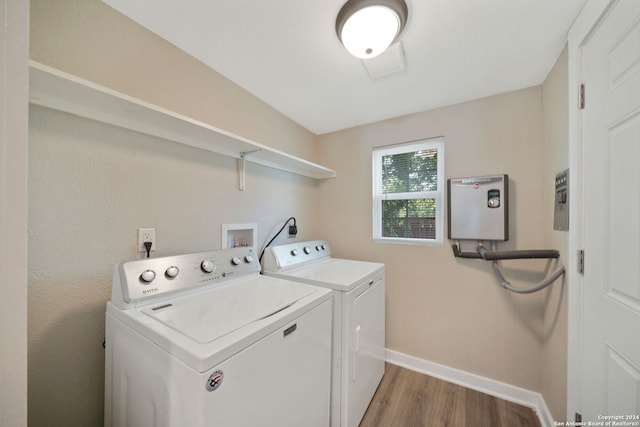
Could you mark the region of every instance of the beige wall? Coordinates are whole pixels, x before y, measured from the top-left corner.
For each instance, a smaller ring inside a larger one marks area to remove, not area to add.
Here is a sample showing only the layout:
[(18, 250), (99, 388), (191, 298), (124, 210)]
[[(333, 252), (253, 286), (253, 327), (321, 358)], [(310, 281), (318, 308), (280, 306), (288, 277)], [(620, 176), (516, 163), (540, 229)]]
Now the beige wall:
[[(29, 243), (28, 336), (29, 426), (59, 425), (85, 427), (102, 425), (104, 374), (104, 305), (110, 297), (112, 266), (118, 262), (136, 258), (136, 228), (156, 227), (158, 255), (220, 248), (220, 224), (258, 222), (258, 242), (264, 242), (291, 214), (298, 219), (299, 240), (317, 238), (318, 183), (314, 180), (248, 163), (246, 192), (238, 191), (237, 160), (38, 107), (31, 107), (29, 127)], [(313, 161), (316, 137), (222, 77), (125, 18), (97, 0), (35, 0), (31, 2), (31, 58), (35, 60), (213, 124), (218, 127)]]
[[(566, 260), (567, 232), (553, 231), (554, 175), (567, 167), (567, 123), (568, 117), (567, 54), (565, 49), (542, 86), (527, 89), (321, 136), (321, 163), (338, 171), (338, 179), (321, 183), (321, 228), (337, 256), (376, 260), (387, 264), (387, 347), (400, 352), (541, 392), (554, 418), (564, 419), (566, 408), (567, 298), (563, 280), (536, 294), (514, 295), (499, 288), (487, 264), (480, 261), (454, 259), (448, 244), (433, 247), (375, 244), (371, 238), (371, 148), (379, 146), (441, 135), (445, 137), (445, 174), (447, 178), (502, 173), (509, 173), (511, 189), (510, 226), (511, 240), (501, 246), (505, 248), (555, 248), (560, 250), (562, 261)], [(508, 279), (520, 286), (527, 286), (538, 280), (545, 263), (540, 261), (503, 262)]]
[[(568, 152), (568, 117), (569, 101), (568, 78), (568, 54), (565, 48), (543, 85), (543, 124), (544, 160), (542, 172), (544, 177), (543, 188), (543, 205), (547, 207), (544, 211), (544, 228), (545, 246), (560, 249), (561, 257), (566, 266), (568, 256), (568, 231), (553, 231), (553, 216), (554, 192), (552, 191), (556, 174), (568, 168), (569, 163)], [(563, 282), (559, 281), (543, 294), (545, 298), (542, 349), (542, 392), (546, 402), (555, 420), (564, 420), (566, 415), (567, 395), (567, 327), (568, 317), (567, 310), (568, 292), (566, 287), (572, 271), (567, 270)]]
[[(543, 203), (543, 177), (540, 172), (544, 163), (542, 136), (542, 88), (535, 87), (338, 132), (320, 137), (321, 153), (320, 162), (337, 171), (337, 179), (321, 183), (321, 205), (320, 226), (338, 256), (384, 262), (387, 268), (387, 348), (532, 390), (541, 390), (543, 323), (545, 298), (544, 294), (516, 295), (499, 288), (488, 263), (477, 260), (454, 259), (448, 242), (442, 246), (420, 246), (376, 244), (371, 239), (371, 151), (373, 147), (442, 135), (445, 141), (445, 174), (447, 178), (505, 173), (510, 175), (510, 239), (502, 248), (532, 249), (545, 247), (542, 216), (553, 206)], [(540, 279), (537, 273), (545, 266), (543, 261), (506, 262), (506, 274), (516, 285), (523, 286)]]

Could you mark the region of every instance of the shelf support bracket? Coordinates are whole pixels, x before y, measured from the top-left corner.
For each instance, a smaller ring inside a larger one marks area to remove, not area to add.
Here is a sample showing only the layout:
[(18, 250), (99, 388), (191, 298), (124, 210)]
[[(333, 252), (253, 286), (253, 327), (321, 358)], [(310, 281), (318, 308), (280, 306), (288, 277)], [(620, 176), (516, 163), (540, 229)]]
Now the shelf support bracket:
[(240, 191), (244, 191), (246, 187), (245, 177), (246, 161), (246, 157), (251, 154), (257, 152), (262, 151), (259, 149), (255, 150), (246, 152), (241, 152), (240, 154), (239, 165), (239, 178), (240, 182), (239, 189)]

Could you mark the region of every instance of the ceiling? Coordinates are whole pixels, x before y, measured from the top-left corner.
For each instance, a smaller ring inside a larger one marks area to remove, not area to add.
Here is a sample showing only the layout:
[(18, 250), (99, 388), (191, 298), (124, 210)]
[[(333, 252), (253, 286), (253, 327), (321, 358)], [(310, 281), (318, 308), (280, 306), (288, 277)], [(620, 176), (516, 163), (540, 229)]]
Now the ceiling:
[(316, 135), (541, 84), (565, 45), (568, 29), (586, 0), (406, 0), (410, 17), (400, 37), (401, 45), (396, 54), (404, 52), (406, 70), (373, 79), (360, 59), (351, 56), (340, 43), (335, 32), (335, 19), (345, 0), (102, 0), (113, 7), (212, 68)]

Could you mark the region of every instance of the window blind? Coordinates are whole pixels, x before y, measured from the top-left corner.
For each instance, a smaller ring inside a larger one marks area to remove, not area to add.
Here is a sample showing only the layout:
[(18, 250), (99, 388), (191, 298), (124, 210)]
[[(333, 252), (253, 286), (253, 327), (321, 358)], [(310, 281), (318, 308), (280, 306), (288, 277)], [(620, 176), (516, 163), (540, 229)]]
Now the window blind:
[(416, 243), (425, 244), (442, 242), (442, 197), (444, 182), (444, 139), (441, 137), (409, 143), (373, 149), (373, 236), (375, 240), (402, 243)]

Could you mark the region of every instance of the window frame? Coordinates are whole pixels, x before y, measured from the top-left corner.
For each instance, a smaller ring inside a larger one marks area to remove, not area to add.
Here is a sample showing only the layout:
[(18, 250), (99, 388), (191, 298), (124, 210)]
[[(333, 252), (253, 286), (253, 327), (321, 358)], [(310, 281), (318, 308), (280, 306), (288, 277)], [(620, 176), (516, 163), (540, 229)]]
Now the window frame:
[[(398, 144), (373, 148), (372, 153), (372, 232), (374, 242), (384, 243), (435, 246), (442, 246), (444, 236), (444, 209), (443, 205), (445, 188), (444, 169), (444, 136), (424, 139)], [(437, 153), (437, 190), (399, 193), (383, 193), (382, 174), (382, 158), (386, 156), (435, 149)], [(382, 236), (383, 231), (382, 220), (382, 201), (387, 200), (409, 200), (412, 199), (435, 199), (435, 239), (421, 238), (391, 237)]]

